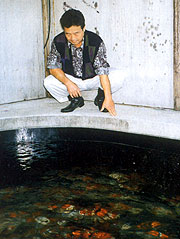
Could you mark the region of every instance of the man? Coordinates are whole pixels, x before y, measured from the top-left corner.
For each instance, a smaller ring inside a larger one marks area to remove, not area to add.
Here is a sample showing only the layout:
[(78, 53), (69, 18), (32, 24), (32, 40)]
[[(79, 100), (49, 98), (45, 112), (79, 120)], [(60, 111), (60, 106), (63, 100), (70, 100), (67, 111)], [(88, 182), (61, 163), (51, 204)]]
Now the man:
[(115, 105), (112, 98), (112, 93), (116, 91), (121, 87), (122, 81), (118, 79), (119, 76), (117, 71), (113, 71), (109, 70), (109, 66), (106, 55), (106, 49), (103, 40), (95, 33), (85, 30), (85, 20), (83, 14), (79, 11), (74, 9), (70, 9), (63, 14), (60, 20), (61, 25), (64, 31), (55, 37), (52, 43), (51, 51), (48, 57), (47, 67), (50, 69), (50, 75), (44, 79), (44, 85), (48, 92), (59, 102), (65, 102), (69, 98), (70, 104), (60, 111), (65, 113), (74, 111), (75, 109), (84, 105), (84, 100), (81, 94), (81, 91), (98, 89), (98, 93), (93, 103), (103, 112), (109, 112), (112, 116), (116, 115)]

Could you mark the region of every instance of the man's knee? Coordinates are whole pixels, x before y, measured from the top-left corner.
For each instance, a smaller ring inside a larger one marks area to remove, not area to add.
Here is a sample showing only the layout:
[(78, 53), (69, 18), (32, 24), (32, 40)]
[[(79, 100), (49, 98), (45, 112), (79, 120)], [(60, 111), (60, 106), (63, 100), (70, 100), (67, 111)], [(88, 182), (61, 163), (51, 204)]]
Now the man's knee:
[(44, 82), (44, 86), (46, 89), (49, 88), (50, 85), (52, 84), (53, 80), (54, 77), (51, 75), (50, 75), (45, 78), (43, 84)]

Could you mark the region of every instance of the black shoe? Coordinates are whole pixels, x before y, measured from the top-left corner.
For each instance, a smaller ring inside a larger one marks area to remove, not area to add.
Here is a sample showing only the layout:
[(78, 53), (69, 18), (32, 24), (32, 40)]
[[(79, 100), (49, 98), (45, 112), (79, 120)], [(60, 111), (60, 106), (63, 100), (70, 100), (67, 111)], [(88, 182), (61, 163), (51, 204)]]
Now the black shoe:
[(84, 101), (83, 97), (77, 97), (71, 98), (70, 96), (68, 97), (71, 102), (68, 106), (62, 109), (61, 108), (61, 112), (66, 113), (74, 111), (76, 108), (84, 106)]
[[(105, 98), (104, 93), (104, 91), (99, 88), (98, 89), (98, 93), (96, 97), (95, 98), (94, 103), (97, 107), (98, 105), (99, 110), (101, 110), (102, 106), (103, 103)], [(109, 111), (105, 108), (102, 112), (107, 112)]]

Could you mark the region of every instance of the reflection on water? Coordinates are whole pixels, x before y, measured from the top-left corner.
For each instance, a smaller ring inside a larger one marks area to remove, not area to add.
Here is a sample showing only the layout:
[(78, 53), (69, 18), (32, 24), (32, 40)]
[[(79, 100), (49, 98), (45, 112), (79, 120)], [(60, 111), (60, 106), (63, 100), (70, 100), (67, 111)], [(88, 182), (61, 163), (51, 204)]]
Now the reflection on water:
[(28, 130), (27, 128), (23, 128), (18, 130), (17, 129), (16, 136), (16, 141), (17, 143), (26, 142), (33, 142), (35, 140), (35, 136), (33, 132), (28, 131)]
[(180, 173), (180, 155), (130, 147), (123, 145), (105, 143), (63, 140), (45, 135), (39, 139), (33, 132), (23, 129), (18, 131), (14, 140), (1, 143), (0, 150), (1, 154), (0, 167), (0, 238), (18, 239), (23, 238), (35, 239), (48, 238), (70, 238), (74, 239), (81, 238), (100, 238), (104, 239), (137, 238), (170, 238), (174, 239), (179, 238), (180, 232), (180, 189), (179, 185)]
[(19, 163), (23, 170), (31, 169), (30, 168), (30, 166), (33, 161), (33, 156), (34, 152), (33, 151), (32, 142), (34, 142), (34, 137), (35, 139), (33, 132), (29, 133), (28, 130), (29, 129), (23, 128), (17, 131), (16, 137), (17, 147), (16, 146), (17, 154), (17, 159), (19, 162)]

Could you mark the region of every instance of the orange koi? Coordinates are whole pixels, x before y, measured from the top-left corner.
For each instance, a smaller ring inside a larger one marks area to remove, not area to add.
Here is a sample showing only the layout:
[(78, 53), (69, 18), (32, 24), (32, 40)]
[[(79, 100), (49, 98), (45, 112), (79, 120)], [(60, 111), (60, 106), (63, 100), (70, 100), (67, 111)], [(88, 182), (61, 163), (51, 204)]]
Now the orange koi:
[(71, 233), (75, 236), (81, 236), (81, 231), (79, 230), (77, 230)]
[(101, 232), (97, 232), (93, 233), (93, 238), (102, 239), (110, 239), (112, 237), (109, 233)]
[(10, 217), (12, 218), (16, 218), (17, 216), (17, 214), (15, 213), (10, 213)]
[(102, 208), (100, 208), (102, 209), (95, 214), (100, 217), (104, 217), (108, 212), (106, 209)]
[(65, 209), (66, 209), (70, 207), (72, 205), (70, 204), (65, 204), (60, 208)]
[(50, 206), (52, 205), (48, 206), (49, 211), (50, 210), (53, 210), (59, 207), (56, 205), (54, 205)]
[(167, 235), (157, 231), (151, 230), (153, 231), (147, 232), (147, 234), (158, 237), (162, 239), (166, 239), (169, 237)]
[(95, 214), (94, 211), (95, 210), (86, 209), (82, 209), (84, 210), (80, 210), (79, 212), (81, 215), (92, 216)]
[(151, 223), (151, 227), (153, 228), (157, 227), (161, 225), (160, 222), (156, 221), (155, 221)]
[(155, 221), (151, 223), (149, 222), (144, 222), (136, 226), (140, 229), (146, 229), (151, 228), (155, 228), (161, 225), (160, 222), (156, 221)]

